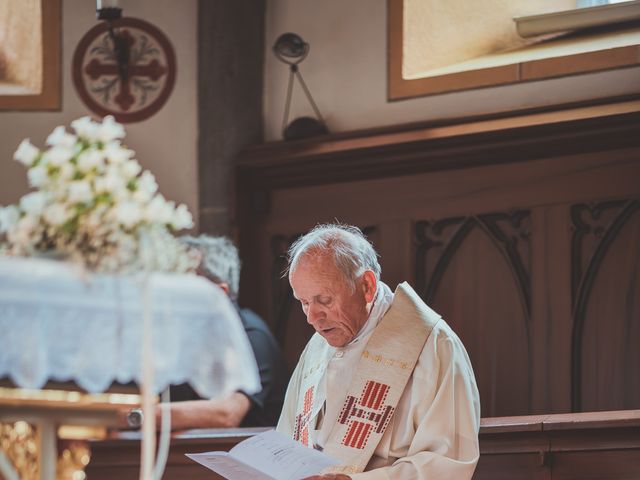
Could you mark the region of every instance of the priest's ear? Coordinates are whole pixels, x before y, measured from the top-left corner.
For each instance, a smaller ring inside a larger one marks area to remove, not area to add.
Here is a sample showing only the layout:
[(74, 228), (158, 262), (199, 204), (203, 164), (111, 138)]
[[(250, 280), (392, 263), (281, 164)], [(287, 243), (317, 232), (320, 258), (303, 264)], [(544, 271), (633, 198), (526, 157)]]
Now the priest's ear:
[(370, 270), (366, 270), (362, 276), (362, 287), (364, 295), (365, 301), (368, 303), (372, 302), (375, 296), (377, 289), (377, 280), (374, 272)]

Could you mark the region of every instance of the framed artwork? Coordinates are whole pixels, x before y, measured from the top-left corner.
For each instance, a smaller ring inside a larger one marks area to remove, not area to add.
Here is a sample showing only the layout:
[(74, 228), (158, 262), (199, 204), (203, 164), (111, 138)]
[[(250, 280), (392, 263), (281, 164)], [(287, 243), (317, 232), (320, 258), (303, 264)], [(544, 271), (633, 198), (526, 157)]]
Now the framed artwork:
[(0, 47), (0, 110), (61, 110), (61, 0), (3, 0), (0, 4), (0, 30), (4, 33)]

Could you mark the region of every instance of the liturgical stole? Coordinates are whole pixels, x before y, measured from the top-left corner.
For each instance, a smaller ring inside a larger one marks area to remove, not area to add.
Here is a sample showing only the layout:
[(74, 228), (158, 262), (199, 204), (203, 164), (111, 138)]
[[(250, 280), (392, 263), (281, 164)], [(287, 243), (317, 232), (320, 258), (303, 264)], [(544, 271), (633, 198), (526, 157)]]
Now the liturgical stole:
[[(341, 461), (339, 466), (330, 468), (330, 472), (348, 474), (362, 472), (367, 465), (391, 420), (397, 405), (425, 344), (434, 326), (441, 317), (427, 306), (406, 282), (397, 286), (392, 304), (377, 326), (369, 340), (359, 360), (337, 421), (333, 426), (324, 449), (328, 455)], [(318, 363), (311, 366), (304, 374), (301, 385), (304, 396), (300, 398), (296, 411), (294, 438), (304, 444), (309, 445), (309, 423), (318, 413), (323, 404), (315, 399), (326, 398), (325, 392), (317, 392), (323, 385), (322, 380), (329, 360), (333, 353), (324, 340), (320, 337), (309, 345)]]

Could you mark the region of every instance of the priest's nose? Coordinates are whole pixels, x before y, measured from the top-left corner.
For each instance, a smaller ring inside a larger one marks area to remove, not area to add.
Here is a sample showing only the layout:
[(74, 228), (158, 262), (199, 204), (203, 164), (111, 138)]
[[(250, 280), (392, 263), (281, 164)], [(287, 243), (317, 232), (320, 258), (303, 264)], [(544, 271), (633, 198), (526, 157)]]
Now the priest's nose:
[(324, 317), (324, 313), (321, 311), (320, 307), (314, 304), (310, 304), (307, 310), (306, 314), (307, 318), (307, 322), (312, 326), (316, 325), (318, 321)]

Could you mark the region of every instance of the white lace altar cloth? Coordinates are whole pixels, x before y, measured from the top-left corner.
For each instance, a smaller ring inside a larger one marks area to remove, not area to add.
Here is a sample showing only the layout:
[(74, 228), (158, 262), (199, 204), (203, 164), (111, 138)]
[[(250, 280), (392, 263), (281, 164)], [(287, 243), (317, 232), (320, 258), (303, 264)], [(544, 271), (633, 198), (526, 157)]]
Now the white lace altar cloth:
[[(189, 382), (201, 397), (211, 398), (240, 390), (252, 393), (260, 389), (259, 375), (251, 348), (235, 308), (221, 289), (204, 279), (193, 275), (159, 274), (124, 276), (89, 274), (67, 263), (50, 260), (0, 257), (0, 378), (8, 377), (18, 386), (24, 388), (41, 388), (48, 381), (72, 381), (90, 393), (105, 391), (114, 381), (125, 384), (134, 381), (140, 385), (142, 380), (141, 354), (144, 334), (152, 336), (154, 373), (153, 392), (159, 393), (169, 385)], [(143, 332), (143, 301), (146, 281), (152, 321), (151, 332)]]

